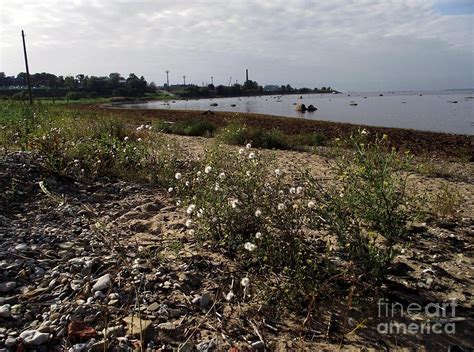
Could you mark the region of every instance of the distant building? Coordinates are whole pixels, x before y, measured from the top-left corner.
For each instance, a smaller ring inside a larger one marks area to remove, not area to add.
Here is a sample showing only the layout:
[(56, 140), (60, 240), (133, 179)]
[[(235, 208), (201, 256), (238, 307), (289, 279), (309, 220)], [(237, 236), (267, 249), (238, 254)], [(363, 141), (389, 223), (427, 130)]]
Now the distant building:
[(280, 86), (276, 85), (266, 85), (263, 87), (263, 91), (266, 92), (272, 92), (279, 91), (281, 89)]

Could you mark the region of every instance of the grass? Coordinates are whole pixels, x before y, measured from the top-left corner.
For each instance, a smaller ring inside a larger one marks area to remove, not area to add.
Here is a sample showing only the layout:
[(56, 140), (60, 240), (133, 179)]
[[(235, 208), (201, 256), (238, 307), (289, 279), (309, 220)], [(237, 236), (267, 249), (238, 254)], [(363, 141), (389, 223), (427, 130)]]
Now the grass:
[(218, 140), (224, 143), (234, 145), (245, 145), (248, 143), (257, 148), (291, 150), (301, 150), (308, 146), (321, 146), (326, 145), (326, 139), (322, 133), (307, 133), (292, 135), (288, 135), (277, 129), (266, 130), (261, 128), (250, 127), (238, 121), (235, 121), (230, 123), (225, 127), (221, 129), (217, 135)]

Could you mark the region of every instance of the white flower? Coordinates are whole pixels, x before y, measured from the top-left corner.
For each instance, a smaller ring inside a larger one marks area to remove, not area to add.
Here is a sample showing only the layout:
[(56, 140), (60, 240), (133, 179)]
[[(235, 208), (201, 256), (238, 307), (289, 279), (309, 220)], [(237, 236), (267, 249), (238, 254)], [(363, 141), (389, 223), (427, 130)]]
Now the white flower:
[(212, 168), (211, 166), (206, 166), (204, 171), (206, 172), (204, 173), (208, 173), (207, 174), (211, 172)]
[(219, 174), (219, 177), (222, 181), (225, 177), (225, 174), (226, 173), (222, 172)]
[(180, 206), (181, 205), (181, 201), (179, 199), (176, 203), (176, 206)]
[(214, 187), (215, 192), (216, 191), (219, 191), (220, 189), (220, 187), (218, 183), (216, 183)]
[(232, 300), (235, 295), (234, 294), (232, 291), (229, 291), (226, 296), (227, 297), (225, 297), (227, 301), (228, 301)]
[(246, 148), (249, 149), (251, 148), (251, 144), (249, 142), (247, 145), (246, 143)]
[(141, 131), (142, 130), (144, 126), (142, 125), (136, 128), (137, 131)]
[(299, 194), (301, 194), (303, 191), (303, 187), (299, 186), (296, 188), (296, 193)]
[(192, 236), (196, 233), (195, 232), (193, 229), (189, 229), (191, 230), (188, 230), (188, 234)]
[(283, 203), (279, 203), (277, 207), (280, 211), (285, 209), (285, 205)]
[(244, 154), (244, 150), (245, 149), (241, 148), (239, 150), (239, 155), (240, 155)]
[(137, 141), (140, 142), (142, 141), (142, 138), (138, 138)]
[(186, 227), (190, 228), (192, 225), (192, 220), (190, 219), (188, 219), (185, 224)]
[(186, 181), (185, 184), (185, 186), (189, 187), (190, 186), (190, 182), (188, 181)]
[(295, 187), (291, 187), (289, 191), (291, 195), (292, 194), (295, 194), (296, 192), (296, 188)]
[(255, 158), (255, 154), (256, 153), (253, 152), (249, 153), (248, 158), (250, 159), (254, 159)]
[(247, 287), (250, 283), (250, 282), (249, 278), (245, 277), (241, 279), (241, 285), (245, 287)]
[(248, 177), (252, 176), (251, 175), (250, 171), (246, 171), (246, 176)]
[(78, 164), (79, 162), (78, 158), (77, 160), (76, 158), (74, 161), (75, 164)]
[(310, 209), (315, 207), (315, 202), (313, 201), (309, 201), (307, 205)]
[(256, 249), (256, 245), (252, 243), (248, 242), (247, 241), (244, 245), (244, 248), (249, 251), (251, 252), (255, 250)]
[(278, 169), (274, 169), (276, 170), (274, 171), (276, 175), (277, 176), (281, 176), (281, 170), (277, 168)]
[(187, 210), (187, 214), (189, 214), (189, 215), (193, 213), (196, 207), (194, 204), (192, 204), (188, 206)]
[(175, 174), (175, 178), (178, 180), (180, 180), (182, 178), (182, 174), (178, 172), (178, 173)]
[(257, 239), (261, 239), (262, 237), (262, 233), (261, 232), (257, 232), (255, 235), (255, 236)]
[(150, 127), (148, 124), (144, 126), (146, 130), (147, 129), (150, 129), (151, 125)]
[(173, 192), (173, 187), (169, 187), (168, 190), (169, 193)]
[(258, 208), (255, 212), (255, 216), (258, 217), (260, 217), (262, 213), (263, 212), (259, 209)]
[(126, 141), (130, 138), (127, 136), (125, 138), (124, 136), (124, 141)]
[(200, 171), (199, 171), (197, 172), (197, 176), (199, 176), (203, 173)]
[(367, 135), (368, 133), (369, 132), (365, 129), (364, 128), (361, 132), (361, 135)]

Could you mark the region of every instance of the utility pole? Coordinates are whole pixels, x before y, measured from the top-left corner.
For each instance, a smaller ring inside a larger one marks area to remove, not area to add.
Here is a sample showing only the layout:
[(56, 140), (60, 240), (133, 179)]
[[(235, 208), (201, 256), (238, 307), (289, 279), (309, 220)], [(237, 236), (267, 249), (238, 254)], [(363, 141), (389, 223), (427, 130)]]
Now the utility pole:
[(211, 83), (213, 86), (213, 76), (211, 76)]
[(186, 80), (185, 82), (186, 77), (187, 76), (183, 75), (183, 82), (185, 87), (186, 85)]
[(24, 55), (26, 70), (27, 81), (29, 94), (29, 100), (30, 104), (33, 104), (33, 101), (31, 87), (29, 69), (27, 55), (24, 32), (22, 29), (21, 34), (22, 32), (22, 37), (23, 45)]
[(169, 70), (166, 70), (167, 83), (167, 87), (169, 90)]

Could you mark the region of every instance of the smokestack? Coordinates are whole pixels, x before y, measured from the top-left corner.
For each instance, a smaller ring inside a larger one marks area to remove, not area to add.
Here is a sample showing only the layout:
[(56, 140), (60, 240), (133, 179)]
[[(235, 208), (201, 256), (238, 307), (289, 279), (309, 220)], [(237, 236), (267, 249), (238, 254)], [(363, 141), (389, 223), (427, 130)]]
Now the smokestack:
[(246, 81), (248, 81), (249, 80), (248, 75), (248, 69), (246, 69)]

